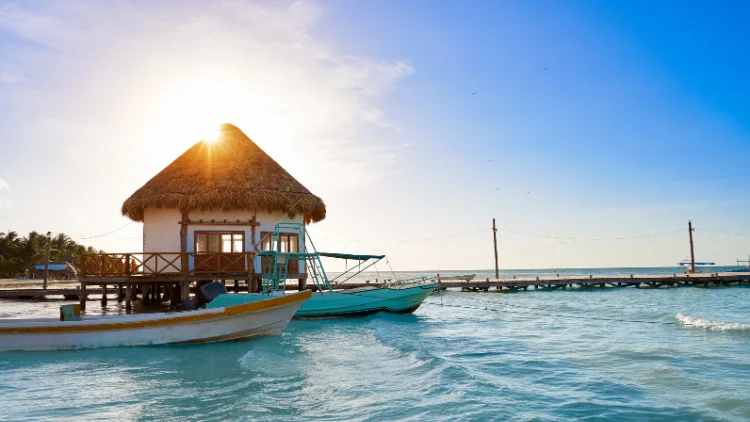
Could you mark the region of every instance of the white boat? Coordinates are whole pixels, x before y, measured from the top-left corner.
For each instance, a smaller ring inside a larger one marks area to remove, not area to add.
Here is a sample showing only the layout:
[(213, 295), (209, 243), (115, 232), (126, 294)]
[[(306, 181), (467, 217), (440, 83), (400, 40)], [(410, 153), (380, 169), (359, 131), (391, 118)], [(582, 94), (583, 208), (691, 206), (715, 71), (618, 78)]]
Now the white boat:
[[(714, 266), (715, 264), (714, 262), (706, 261), (694, 261), (695, 269), (695, 273), (700, 273), (704, 272), (703, 269), (707, 267)], [(694, 263), (690, 260), (685, 260), (681, 261), (677, 264), (681, 267), (685, 267), (685, 274), (689, 274), (693, 272), (691, 265)]]
[[(305, 262), (306, 272), (315, 284), (316, 289), (309, 301), (305, 302), (296, 313), (294, 317), (323, 317), (364, 315), (378, 312), (407, 313), (414, 312), (421, 304), (438, 286), (437, 281), (424, 279), (393, 282), (385, 286), (367, 286), (350, 289), (340, 289), (341, 285), (371, 267), (384, 258), (384, 255), (369, 255), (317, 252), (307, 230), (300, 223), (280, 223), (274, 228), (272, 244), (277, 244), (280, 234), (295, 230), (301, 238), (306, 237), (305, 252), (293, 252), (263, 251), (258, 254), (267, 262), (262, 271), (262, 292), (219, 296), (207, 304), (207, 308), (218, 307), (253, 302), (271, 296), (282, 296), (286, 294), (286, 281), (290, 262), (296, 263), (301, 261)], [(338, 259), (347, 261), (346, 270), (330, 281), (323, 267), (320, 257)]]
[(84, 317), (76, 321), (53, 319), (0, 319), (0, 350), (45, 350), (186, 343), (202, 343), (248, 339), (265, 335), (280, 334), (298, 309), (311, 295), (310, 290), (281, 297), (266, 297), (262, 300), (250, 303), (184, 312)]
[[(419, 283), (407, 283), (385, 287), (366, 286), (357, 288), (337, 290), (327, 290), (314, 293), (311, 298), (301, 306), (294, 316), (298, 318), (342, 316), (360, 316), (380, 312), (403, 313), (413, 313), (421, 304), (437, 287), (437, 283), (431, 282)], [(207, 308), (229, 306), (261, 300), (270, 296), (259, 293), (243, 293), (241, 294), (231, 294), (219, 296), (207, 304)], [(275, 292), (273, 296), (284, 296), (283, 292)]]

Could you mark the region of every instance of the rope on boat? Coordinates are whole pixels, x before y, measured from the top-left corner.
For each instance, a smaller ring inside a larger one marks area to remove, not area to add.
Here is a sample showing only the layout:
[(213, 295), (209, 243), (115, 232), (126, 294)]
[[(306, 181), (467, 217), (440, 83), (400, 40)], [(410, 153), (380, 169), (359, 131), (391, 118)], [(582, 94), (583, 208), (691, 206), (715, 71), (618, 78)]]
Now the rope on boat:
[(376, 271), (378, 278), (381, 278), (379, 272), (379, 270), (377, 268), (376, 262), (373, 263), (373, 265)]
[(386, 255), (385, 259), (388, 266), (392, 274), (393, 279), (397, 278), (396, 277), (395, 273), (390, 264)]

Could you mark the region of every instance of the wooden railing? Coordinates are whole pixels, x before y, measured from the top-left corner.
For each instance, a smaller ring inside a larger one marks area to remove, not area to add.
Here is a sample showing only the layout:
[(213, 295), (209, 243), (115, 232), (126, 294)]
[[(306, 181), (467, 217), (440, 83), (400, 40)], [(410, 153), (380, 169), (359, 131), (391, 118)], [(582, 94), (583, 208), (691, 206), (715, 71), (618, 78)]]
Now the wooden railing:
[(184, 275), (218, 275), (251, 274), (255, 271), (253, 263), (256, 254), (252, 252), (236, 253), (218, 253), (142, 252), (144, 253), (94, 254), (82, 254), (80, 263), (82, 276), (137, 276)]

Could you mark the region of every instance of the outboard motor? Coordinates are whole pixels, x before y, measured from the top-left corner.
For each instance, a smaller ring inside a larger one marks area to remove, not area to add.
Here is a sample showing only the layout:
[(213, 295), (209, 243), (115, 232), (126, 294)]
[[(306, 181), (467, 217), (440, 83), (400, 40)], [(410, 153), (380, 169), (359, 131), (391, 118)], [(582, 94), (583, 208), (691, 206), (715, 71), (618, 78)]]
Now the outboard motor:
[(217, 281), (213, 281), (213, 282), (205, 284), (201, 286), (201, 290), (203, 294), (207, 300), (208, 303), (218, 296), (227, 293), (226, 286), (221, 282)]

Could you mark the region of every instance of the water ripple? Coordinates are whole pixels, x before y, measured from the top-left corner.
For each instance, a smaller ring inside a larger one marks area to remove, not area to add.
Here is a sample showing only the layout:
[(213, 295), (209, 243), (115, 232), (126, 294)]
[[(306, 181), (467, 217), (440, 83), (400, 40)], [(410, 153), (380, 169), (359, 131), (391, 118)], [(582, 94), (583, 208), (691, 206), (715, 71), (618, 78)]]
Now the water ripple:
[[(422, 307), (413, 315), (380, 314), (363, 318), (292, 321), (283, 335), (246, 342), (205, 345), (0, 354), (0, 405), (6, 420), (249, 420), (407, 420), (510, 420), (514, 421), (631, 420), (750, 420), (750, 401), (745, 390), (750, 382), (749, 289), (687, 289), (533, 292), (514, 295), (450, 292), (427, 300), (436, 304)], [(678, 325), (618, 323), (617, 319), (671, 322)], [(476, 308), (438, 306), (441, 300), (444, 304)]]

